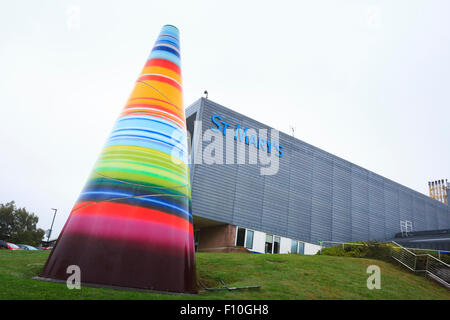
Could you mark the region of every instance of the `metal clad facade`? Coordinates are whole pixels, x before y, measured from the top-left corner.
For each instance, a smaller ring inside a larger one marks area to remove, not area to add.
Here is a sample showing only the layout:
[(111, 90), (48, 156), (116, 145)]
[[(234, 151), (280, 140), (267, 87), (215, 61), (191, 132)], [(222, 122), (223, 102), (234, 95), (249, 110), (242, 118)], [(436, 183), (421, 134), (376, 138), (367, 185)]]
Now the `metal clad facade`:
[(383, 185), (383, 179), (369, 171), (368, 179), (369, 201), (369, 240), (377, 240), (384, 239), (385, 235), (384, 232), (385, 224), (384, 226), (385, 218), (385, 205)]
[(369, 239), (369, 207), (368, 203), (369, 199), (368, 190), (368, 179), (366, 170), (363, 169), (356, 166), (352, 166), (352, 178), (351, 187), (352, 201), (351, 212), (352, 228), (351, 241), (363, 241)]
[(311, 243), (317, 243), (317, 241), (332, 238), (331, 230), (332, 226), (332, 175), (333, 167), (332, 160), (324, 154), (316, 150), (314, 153), (313, 162), (312, 200), (311, 221)]
[[(286, 237), (313, 243), (323, 240), (339, 241), (388, 240), (400, 231), (400, 220), (412, 221), (414, 231), (450, 228), (450, 207), (415, 191), (283, 133), (279, 133), (280, 144), (283, 145), (283, 155), (279, 160), (279, 169), (276, 175), (260, 175), (260, 164), (248, 164), (248, 148), (256, 148), (252, 145), (245, 145), (246, 153), (246, 164), (235, 164), (238, 157), (234, 149), (234, 164), (211, 164), (200, 163), (191, 165), (192, 195), (193, 215), (202, 217)], [(271, 128), (234, 111), (202, 98), (186, 110), (186, 117), (193, 115), (202, 123), (202, 130), (194, 129), (194, 150), (205, 150), (211, 141), (203, 141), (201, 146), (202, 133), (214, 126), (212, 115), (218, 115), (229, 124), (233, 137), (236, 124), (244, 128), (257, 130)], [(245, 142), (234, 141), (235, 145)]]
[(341, 159), (337, 158), (333, 161), (334, 165), (333, 169), (332, 194), (333, 195), (332, 202), (333, 203), (332, 210), (332, 238), (338, 241), (344, 241), (348, 240), (348, 235), (351, 235), (351, 164)]
[(311, 150), (294, 145), (291, 145), (291, 155), (290, 159), (294, 159), (289, 168), (290, 179), (289, 190), (288, 217), (288, 223), (287, 236), (296, 239), (294, 238), (300, 237), (306, 241), (310, 241), (311, 235), (311, 222), (312, 200), (312, 182), (313, 170), (312, 166), (313, 160), (313, 154)]
[(396, 184), (390, 181), (384, 180), (384, 187), (385, 221), (385, 230), (384, 239), (392, 238), (392, 234), (397, 233), (399, 229), (400, 213), (399, 201), (398, 188)]

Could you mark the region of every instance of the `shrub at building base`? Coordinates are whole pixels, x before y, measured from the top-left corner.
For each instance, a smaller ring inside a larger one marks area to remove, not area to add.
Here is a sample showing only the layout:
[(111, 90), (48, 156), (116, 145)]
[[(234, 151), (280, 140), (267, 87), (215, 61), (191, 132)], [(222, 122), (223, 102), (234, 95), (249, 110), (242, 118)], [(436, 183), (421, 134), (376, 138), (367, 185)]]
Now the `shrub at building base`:
[(392, 260), (391, 255), (391, 251), (392, 245), (385, 243), (380, 243), (373, 241), (369, 242), (354, 242), (354, 245), (350, 244), (345, 244), (343, 248), (341, 245), (324, 248), (316, 254), (320, 255), (341, 256), (350, 257), (355, 257), (376, 259), (390, 262)]

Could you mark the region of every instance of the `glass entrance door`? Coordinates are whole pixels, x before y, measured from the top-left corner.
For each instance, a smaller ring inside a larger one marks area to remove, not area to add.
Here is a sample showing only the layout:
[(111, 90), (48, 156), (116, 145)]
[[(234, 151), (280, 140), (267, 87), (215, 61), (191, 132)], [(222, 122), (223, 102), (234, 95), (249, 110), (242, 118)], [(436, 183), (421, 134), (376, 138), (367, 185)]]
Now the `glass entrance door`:
[(267, 253), (271, 254), (273, 250), (273, 236), (271, 235), (266, 235), (265, 248), (265, 253)]
[(280, 237), (276, 236), (274, 238), (273, 253), (275, 254), (279, 254), (280, 252)]

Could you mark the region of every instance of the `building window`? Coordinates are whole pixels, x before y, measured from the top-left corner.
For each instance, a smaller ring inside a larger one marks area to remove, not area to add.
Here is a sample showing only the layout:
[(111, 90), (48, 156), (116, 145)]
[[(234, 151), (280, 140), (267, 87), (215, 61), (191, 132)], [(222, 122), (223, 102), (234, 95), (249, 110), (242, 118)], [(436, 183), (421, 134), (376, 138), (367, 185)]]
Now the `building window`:
[(280, 253), (280, 237), (276, 236), (275, 235), (274, 240), (273, 253), (276, 254)]
[(296, 254), (298, 250), (298, 241), (296, 240), (291, 240), (291, 248), (290, 252)]
[(265, 253), (272, 253), (273, 245), (273, 236), (271, 235), (266, 235), (265, 249)]
[(245, 228), (241, 228), (239, 227), (237, 231), (236, 244), (236, 246), (244, 246), (245, 240)]
[(280, 237), (266, 234), (265, 251), (265, 253), (276, 254), (280, 252)]
[(253, 249), (253, 242), (254, 232), (251, 230), (247, 230), (246, 235), (246, 242), (245, 247), (248, 249)]
[(298, 253), (302, 255), (304, 255), (304, 247), (305, 243), (303, 242), (299, 242)]

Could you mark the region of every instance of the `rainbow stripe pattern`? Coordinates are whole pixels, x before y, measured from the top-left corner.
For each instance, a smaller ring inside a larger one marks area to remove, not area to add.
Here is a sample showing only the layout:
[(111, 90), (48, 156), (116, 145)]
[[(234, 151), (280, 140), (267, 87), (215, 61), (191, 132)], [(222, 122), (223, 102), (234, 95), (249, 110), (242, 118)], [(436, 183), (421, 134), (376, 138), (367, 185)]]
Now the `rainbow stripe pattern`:
[(66, 268), (70, 265), (78, 265), (81, 270), (81, 282), (179, 292), (196, 292), (194, 249), (189, 175), (186, 125), (183, 105), (180, 60), (179, 31), (175, 26), (165, 25), (160, 33), (127, 103), (116, 122), (103, 150), (76, 203), (41, 274), (45, 278), (67, 280)]

